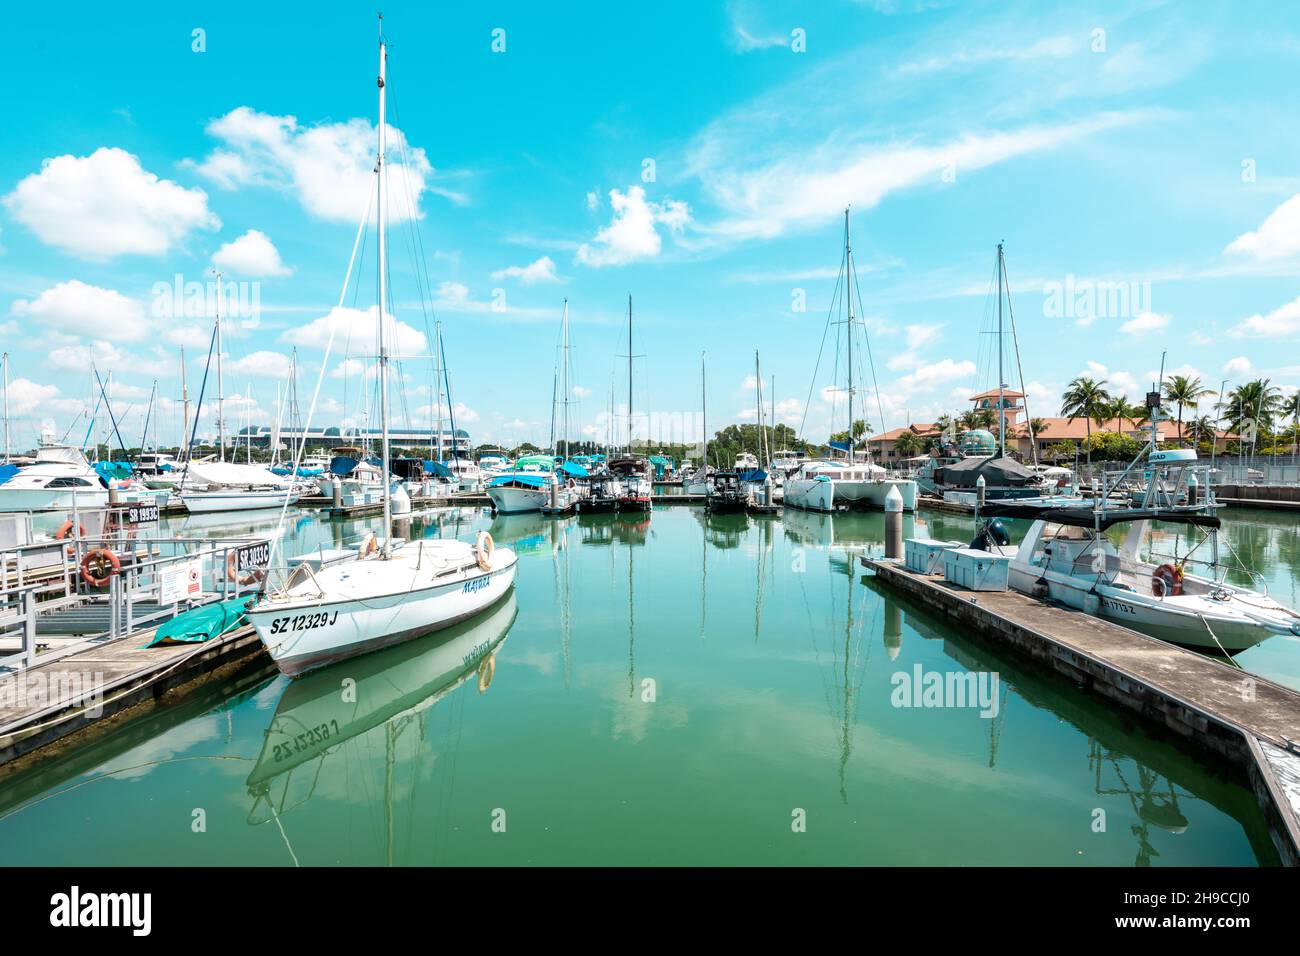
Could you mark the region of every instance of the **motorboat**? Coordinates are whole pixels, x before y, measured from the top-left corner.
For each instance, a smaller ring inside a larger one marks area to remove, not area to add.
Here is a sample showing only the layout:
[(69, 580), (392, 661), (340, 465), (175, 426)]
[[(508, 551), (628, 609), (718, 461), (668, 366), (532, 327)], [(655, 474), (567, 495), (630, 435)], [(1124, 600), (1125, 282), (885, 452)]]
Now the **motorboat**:
[(16, 469), (0, 486), (0, 512), (102, 507), (109, 502), (109, 484), (87, 460), (81, 449), (71, 445), (47, 444), (39, 447), (33, 463)]

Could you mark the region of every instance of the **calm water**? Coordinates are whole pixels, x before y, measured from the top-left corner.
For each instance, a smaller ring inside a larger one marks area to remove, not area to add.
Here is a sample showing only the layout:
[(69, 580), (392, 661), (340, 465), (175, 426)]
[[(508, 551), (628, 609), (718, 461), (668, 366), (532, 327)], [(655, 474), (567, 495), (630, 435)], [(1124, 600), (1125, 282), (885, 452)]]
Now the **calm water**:
[[(664, 507), (640, 523), (615, 516), (554, 520), (529, 515), (494, 519), (474, 509), (443, 510), (412, 533), (468, 535), (483, 526), (522, 555), (514, 597), (471, 624), (290, 682), (268, 669), (204, 692), (39, 770), (0, 779), (0, 860), (7, 863), (316, 864), (670, 863), (1163, 865), (1276, 863), (1254, 796), (1239, 782), (1142, 733), (1063, 682), (1030, 674), (958, 633), (945, 620), (878, 589), (852, 562), (852, 549), (882, 541), (883, 515), (785, 515), (783, 519), (709, 518), (697, 507)], [(919, 666), (928, 672), (998, 671), (997, 716), (983, 719), (975, 708), (895, 708), (891, 676)], [(1272, 569), (1274, 593), (1294, 596), (1299, 571), (1295, 524), (1232, 512), (1234, 546), (1288, 566)], [(306, 513), (286, 533), (290, 554), (354, 538), (374, 522), (320, 522)], [(1253, 667), (1299, 675), (1295, 642), (1254, 651)], [(224, 535), (267, 525), (210, 515), (186, 532)], [(967, 538), (970, 520), (930, 514), (928, 535)], [(1105, 833), (1092, 832), (1096, 809), (1106, 811)], [(196, 809), (203, 813), (207, 832), (192, 832)], [(791, 830), (800, 810), (807, 832)]]

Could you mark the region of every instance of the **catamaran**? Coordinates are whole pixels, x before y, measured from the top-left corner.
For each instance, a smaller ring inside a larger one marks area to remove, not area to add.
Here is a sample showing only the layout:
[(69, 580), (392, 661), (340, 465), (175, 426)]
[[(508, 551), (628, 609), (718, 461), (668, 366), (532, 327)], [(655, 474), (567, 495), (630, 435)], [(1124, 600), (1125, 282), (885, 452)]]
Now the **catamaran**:
[[(845, 452), (845, 459), (831, 458), (807, 460), (796, 471), (786, 475), (783, 484), (783, 503), (789, 506), (819, 511), (829, 511), (837, 507), (870, 507), (882, 509), (890, 489), (896, 489), (902, 497), (904, 511), (915, 511), (918, 491), (916, 482), (909, 478), (891, 478), (886, 469), (868, 460), (860, 460), (855, 452), (854, 421), (854, 329), (862, 323), (855, 314), (855, 294), (860, 299), (852, 255), (849, 212), (846, 208), (844, 220), (844, 253), (837, 285), (843, 285), (844, 316), (845, 334), (847, 349), (847, 438), (843, 444), (833, 444)], [(837, 317), (832, 306), (827, 328)]]
[[(291, 675), (386, 646), (472, 618), (503, 599), (513, 588), (518, 558), (510, 548), (496, 549), (489, 533), (480, 531), (474, 544), (449, 538), (396, 543), (392, 536), (392, 489), (385, 481), (382, 545), (372, 535), (356, 553), (334, 561), (300, 562), (280, 588), (266, 590), (248, 609), (247, 617), (282, 672)], [(386, 346), (387, 296), (385, 115), (387, 50), (380, 17), (376, 186), (379, 386), (381, 401), (383, 475), (389, 474), (391, 459), (388, 398), (389, 358)]]

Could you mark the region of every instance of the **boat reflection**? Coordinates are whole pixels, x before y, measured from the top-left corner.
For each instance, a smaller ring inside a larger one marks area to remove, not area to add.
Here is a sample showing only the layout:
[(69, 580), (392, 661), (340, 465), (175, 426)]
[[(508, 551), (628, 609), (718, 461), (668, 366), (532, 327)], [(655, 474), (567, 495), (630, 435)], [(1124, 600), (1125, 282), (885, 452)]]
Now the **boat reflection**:
[(615, 542), (634, 545), (645, 545), (650, 530), (651, 520), (648, 512), (633, 512), (631, 513), (585, 513), (577, 516), (576, 521), (583, 545), (609, 545)]
[[(370, 732), (383, 727), (387, 787), (391, 787), (395, 739), (412, 722), (418, 723), (420, 736), (424, 739), (424, 717), (433, 706), (468, 681), (474, 681), (480, 694), (487, 691), (492, 682), (498, 652), (518, 614), (515, 593), (512, 589), (498, 605), (474, 620), (434, 634), (318, 671), (289, 682), (264, 733), (263, 747), (245, 784), (254, 801), (248, 820), (255, 826), (274, 820), (283, 833), (284, 815), (311, 799), (334, 765), (344, 775), (372, 753), (367, 742)], [(384, 811), (392, 818), (392, 793), (387, 792)]]

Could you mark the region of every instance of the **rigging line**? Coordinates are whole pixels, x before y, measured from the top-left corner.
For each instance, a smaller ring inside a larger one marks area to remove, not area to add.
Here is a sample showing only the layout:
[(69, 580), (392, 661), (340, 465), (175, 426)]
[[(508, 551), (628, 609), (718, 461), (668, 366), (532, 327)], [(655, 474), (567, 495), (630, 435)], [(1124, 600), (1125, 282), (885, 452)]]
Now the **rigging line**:
[(837, 278), (836, 283), (826, 321), (815, 367), (801, 421), (798, 437), (802, 441), (806, 421), (811, 404), (812, 393), (816, 387), (817, 379), (827, 336), (831, 327), (840, 285), (843, 275), (843, 267), (846, 254), (842, 254), (841, 271)]
[(185, 459), (185, 465), (177, 488), (185, 487), (192, 456), (188, 451), (194, 447), (207, 382), (213, 353), (216, 344), (217, 330), (215, 324), (210, 339), (210, 346), (198, 397), (196, 403), (195, 415)]
[(1019, 379), (1026, 427), (1030, 440), (1032, 459), (1034, 465), (1038, 465), (1038, 439), (1031, 424), (1032, 420), (1028, 404), (1028, 397), (1023, 372), (1016, 325), (1011, 300), (1009, 276), (1006, 269), (1005, 260), (1005, 253), (1001, 257), (1001, 268), (1006, 294), (1006, 300)]
[[(882, 434), (886, 429), (883, 409), (869, 336), (866, 328), (864, 315), (865, 311), (862, 301), (860, 288), (855, 269), (852, 276), (853, 289), (857, 291), (859, 320), (862, 324), (864, 341), (872, 378), (873, 387), (875, 391), (880, 418), (879, 425)], [(867, 457), (870, 461), (870, 447), (866, 440), (870, 437), (868, 428), (868, 434), (864, 436), (864, 443), (867, 443)], [(851, 326), (848, 333), (852, 334)]]
[[(315, 413), (339, 323), (331, 322), (325, 351), (315, 385), (304, 428), (304, 435), (308, 432)], [(369, 208), (367, 208), (359, 225), (339, 298), (339, 308), (345, 300), (365, 225), (369, 217)], [(283, 535), (277, 534), (271, 538), (270, 552), (267, 563), (268, 568), (274, 564), (277, 548)], [(277, 528), (283, 528), (291, 495), (286, 495), (281, 508)], [(293, 465), (293, 473), (298, 473), (306, 443), (302, 442), (299, 446)], [(265, 595), (270, 575), (267, 575), (255, 597)], [(376, 179), (376, 190), (379, 183)]]

